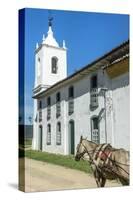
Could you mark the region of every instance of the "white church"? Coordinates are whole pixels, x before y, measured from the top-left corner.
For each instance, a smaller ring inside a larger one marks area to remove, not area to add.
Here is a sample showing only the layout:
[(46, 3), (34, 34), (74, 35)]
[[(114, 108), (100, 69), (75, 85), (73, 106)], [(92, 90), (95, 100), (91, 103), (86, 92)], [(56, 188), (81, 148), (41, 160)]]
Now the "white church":
[(37, 150), (68, 155), (69, 154), (75, 154), (77, 144), (79, 143), (80, 137), (82, 135), (88, 139), (97, 143), (110, 143), (113, 147), (129, 149), (130, 138), (129, 121), (130, 121), (129, 117), (130, 109), (129, 100), (130, 96), (129, 91), (129, 41), (127, 41), (112, 50), (105, 55), (84, 67), (70, 76), (67, 76), (67, 48), (64, 40), (62, 46), (59, 45), (54, 36), (51, 23), (49, 23), (48, 32), (46, 38), (43, 36), (42, 44), (36, 45), (35, 56), (35, 82), (33, 91), (34, 105), (34, 117), (32, 149)]

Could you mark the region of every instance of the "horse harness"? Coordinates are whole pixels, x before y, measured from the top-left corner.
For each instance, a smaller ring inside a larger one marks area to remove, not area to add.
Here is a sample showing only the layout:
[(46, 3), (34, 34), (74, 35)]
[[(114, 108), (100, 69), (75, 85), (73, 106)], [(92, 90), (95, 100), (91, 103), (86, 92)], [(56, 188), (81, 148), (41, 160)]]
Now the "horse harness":
[(88, 151), (86, 147), (82, 144), (84, 148), (84, 150), (80, 155), (81, 158), (85, 153), (87, 153), (90, 159), (90, 162), (91, 164), (94, 163), (94, 160), (96, 165), (97, 163), (97, 167), (99, 165), (100, 161), (105, 164), (107, 165), (111, 159), (112, 152), (112, 148), (110, 144), (102, 144), (97, 147), (96, 148), (96, 149), (89, 151)]
[(111, 160), (112, 154), (112, 148), (110, 144), (102, 144), (97, 147), (96, 148), (92, 159), (93, 159), (94, 162), (95, 160), (95, 164), (100, 167), (110, 165), (112, 165), (112, 158)]
[[(113, 174), (118, 176), (119, 178), (119, 174), (117, 172), (116, 167), (118, 167), (122, 169), (122, 170), (126, 172), (124, 173), (130, 174), (127, 172), (121, 167), (112, 159), (112, 155), (113, 149), (111, 145), (109, 144), (102, 144), (98, 145), (95, 149), (96, 150), (91, 151), (88, 151), (86, 147), (83, 145), (85, 149), (84, 153), (83, 151), (83, 156), (86, 152), (89, 155), (90, 161), (89, 161), (91, 165), (94, 165), (97, 170), (105, 175), (107, 173), (111, 175)], [(92, 153), (92, 157), (91, 155)], [(120, 164), (122, 164), (121, 162)]]

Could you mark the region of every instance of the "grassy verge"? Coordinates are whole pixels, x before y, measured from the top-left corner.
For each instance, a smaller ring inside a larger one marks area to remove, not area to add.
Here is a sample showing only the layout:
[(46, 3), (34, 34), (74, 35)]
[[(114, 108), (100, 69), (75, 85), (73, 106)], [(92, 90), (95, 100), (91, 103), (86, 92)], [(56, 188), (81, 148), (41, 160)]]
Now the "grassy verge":
[(75, 169), (86, 172), (87, 173), (92, 173), (91, 168), (88, 162), (86, 161), (80, 160), (82, 161), (77, 162), (74, 160), (74, 156), (70, 155), (69, 156), (56, 154), (49, 153), (45, 152), (41, 152), (32, 150), (26, 150), (25, 152), (25, 156), (29, 158), (37, 160), (46, 162), (62, 166), (67, 167), (73, 169)]

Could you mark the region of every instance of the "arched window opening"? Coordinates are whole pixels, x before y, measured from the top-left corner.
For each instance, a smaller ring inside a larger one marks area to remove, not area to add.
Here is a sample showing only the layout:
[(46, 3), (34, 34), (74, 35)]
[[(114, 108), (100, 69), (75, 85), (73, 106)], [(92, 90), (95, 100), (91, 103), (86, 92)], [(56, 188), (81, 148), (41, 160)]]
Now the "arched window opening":
[(61, 123), (59, 121), (57, 124), (57, 128), (56, 139), (56, 143), (57, 145), (61, 145)]
[(51, 117), (51, 97), (48, 97), (47, 100), (47, 119), (48, 121)]
[(37, 74), (39, 78), (41, 74), (41, 62), (39, 57), (38, 56), (37, 63)]
[(68, 89), (68, 113), (70, 116), (73, 112), (74, 114), (74, 87), (72, 86), (71, 85)]
[(61, 114), (61, 95), (59, 91), (56, 95), (56, 117), (58, 118)]
[(52, 57), (51, 61), (52, 69), (53, 70), (51, 70), (53, 74), (57, 74), (58, 65), (58, 61), (57, 57)]
[(49, 123), (47, 126), (47, 145), (51, 145), (51, 125)]

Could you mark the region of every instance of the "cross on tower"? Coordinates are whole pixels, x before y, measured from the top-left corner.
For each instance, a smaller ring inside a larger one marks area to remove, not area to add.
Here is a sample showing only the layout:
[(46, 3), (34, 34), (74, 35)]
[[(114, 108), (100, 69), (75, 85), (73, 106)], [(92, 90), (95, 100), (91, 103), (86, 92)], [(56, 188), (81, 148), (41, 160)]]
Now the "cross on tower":
[(49, 28), (51, 26), (52, 28), (52, 25), (53, 17), (49, 17), (48, 22)]

